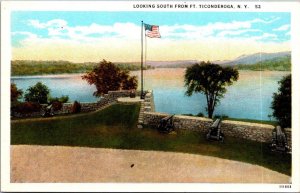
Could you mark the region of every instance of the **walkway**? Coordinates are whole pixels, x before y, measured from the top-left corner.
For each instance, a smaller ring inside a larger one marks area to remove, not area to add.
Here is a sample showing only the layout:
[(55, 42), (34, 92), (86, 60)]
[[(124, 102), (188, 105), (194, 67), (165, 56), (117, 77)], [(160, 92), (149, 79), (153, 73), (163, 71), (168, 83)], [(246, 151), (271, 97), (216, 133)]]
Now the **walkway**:
[(212, 157), (190, 154), (152, 151), (126, 150), (96, 148), (74, 147), (50, 146), (14, 145), (11, 148), (11, 173), (11, 181), (14, 182), (185, 182), (246, 183), (278, 183), (283, 184), (289, 182), (290, 178), (289, 176), (255, 165)]

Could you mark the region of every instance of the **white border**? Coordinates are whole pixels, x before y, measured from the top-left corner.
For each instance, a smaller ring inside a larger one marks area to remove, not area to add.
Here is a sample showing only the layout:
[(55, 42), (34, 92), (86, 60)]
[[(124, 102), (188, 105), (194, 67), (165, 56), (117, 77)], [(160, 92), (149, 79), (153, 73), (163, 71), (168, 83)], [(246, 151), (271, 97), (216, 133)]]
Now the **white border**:
[[(1, 191), (12, 191), (16, 192), (29, 191), (55, 191), (53, 192), (66, 191), (80, 192), (89, 191), (124, 191), (128, 192), (143, 191), (174, 191), (178, 192), (195, 191), (209, 191), (222, 192), (226, 191), (237, 192), (248, 191), (271, 192), (296, 192), (300, 191), (300, 172), (299, 164), (300, 150), (299, 132), (300, 106), (300, 77), (296, 76), (300, 71), (300, 31), (299, 27), (300, 23), (300, 2), (296, 1), (272, 2), (266, 2), (224, 1), (219, 3), (230, 4), (246, 4), (252, 7), (255, 4), (260, 4), (262, 7), (261, 11), (268, 12), (291, 12), (292, 48), (292, 61), (293, 99), (292, 103), (293, 111), (293, 118), (292, 122), (293, 134), (292, 187), (291, 189), (279, 189), (279, 184), (228, 184), (170, 183), (166, 184), (160, 183), (141, 183), (137, 184), (133, 183), (86, 183), (82, 184), (78, 183), (10, 183), (10, 126), (9, 94), (10, 80), (10, 61), (11, 57), (10, 24), (10, 12), (15, 11), (35, 10), (42, 11), (50, 10), (59, 11), (155, 11), (198, 11), (213, 12), (218, 11), (227, 12), (242, 12), (246, 10), (228, 9), (133, 9), (133, 4), (140, 2), (138, 1), (131, 2), (127, 1), (91, 1), (85, 2), (75, 1), (71, 2), (61, 1), (36, 2), (32, 1), (2, 1), (1, 4), (1, 97)], [(170, 4), (181, 3), (198, 3), (195, 1), (140, 1), (142, 3), (149, 3), (153, 4), (158, 3)], [(210, 4), (219, 2), (215, 1), (206, 2), (201, 1), (201, 4), (208, 3)], [(246, 12), (259, 12), (251, 8)]]

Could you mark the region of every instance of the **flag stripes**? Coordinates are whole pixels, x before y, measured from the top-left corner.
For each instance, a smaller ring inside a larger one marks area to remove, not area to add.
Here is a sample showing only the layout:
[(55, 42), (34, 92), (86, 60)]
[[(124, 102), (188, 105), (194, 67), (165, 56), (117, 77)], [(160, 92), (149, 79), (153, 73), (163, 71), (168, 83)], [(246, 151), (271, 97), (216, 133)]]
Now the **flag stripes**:
[(161, 38), (161, 36), (159, 32), (159, 26), (146, 24), (145, 25), (146, 36), (150, 38)]

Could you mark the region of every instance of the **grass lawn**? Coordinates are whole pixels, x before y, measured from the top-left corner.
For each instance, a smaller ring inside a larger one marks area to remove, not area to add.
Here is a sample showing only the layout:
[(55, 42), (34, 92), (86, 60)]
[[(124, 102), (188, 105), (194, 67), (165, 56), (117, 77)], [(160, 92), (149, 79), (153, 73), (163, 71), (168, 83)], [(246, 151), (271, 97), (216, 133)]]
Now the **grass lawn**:
[(229, 120), (238, 121), (247, 122), (254, 123), (267, 124), (275, 126), (279, 125), (278, 124), (278, 122), (277, 121), (273, 121), (259, 120), (246, 119), (232, 118), (225, 118), (222, 120)]
[(291, 175), (291, 156), (270, 152), (268, 144), (249, 141), (226, 136), (224, 143), (206, 141), (205, 134), (197, 132), (185, 131), (178, 132), (177, 134), (162, 134), (151, 128), (137, 129), (136, 126), (140, 106), (137, 104), (116, 104), (98, 112), (82, 114), (78, 116), (65, 116), (43, 119), (33, 119), (13, 121), (11, 125), (11, 144), (18, 144), (55, 145), (96, 147), (127, 149), (154, 150), (181, 152), (206, 155), (246, 162), (263, 166), (272, 170), (289, 175)]

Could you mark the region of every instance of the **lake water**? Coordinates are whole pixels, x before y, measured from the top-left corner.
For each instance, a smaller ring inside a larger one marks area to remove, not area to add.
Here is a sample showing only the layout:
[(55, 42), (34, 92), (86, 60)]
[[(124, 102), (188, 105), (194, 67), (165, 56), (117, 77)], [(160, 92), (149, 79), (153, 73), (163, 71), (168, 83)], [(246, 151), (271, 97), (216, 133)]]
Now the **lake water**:
[[(229, 87), (227, 87), (227, 91), (216, 108), (214, 114), (225, 115), (236, 118), (244, 118), (262, 120), (269, 120), (268, 115), (272, 114), (271, 105), (273, 92), (277, 92), (278, 86), (278, 81), (290, 72), (264, 71), (240, 71), (239, 80)], [(193, 94), (191, 97), (185, 96), (185, 89), (183, 80), (185, 69), (180, 68), (178, 69), (159, 68), (157, 69), (144, 71), (144, 89), (153, 89), (155, 106), (157, 112), (163, 112), (175, 114), (197, 114), (201, 112), (207, 115), (205, 110), (206, 104), (205, 96), (201, 94)], [(18, 87), (24, 90), (40, 81), (47, 85), (51, 91), (51, 96), (56, 97), (63, 95), (68, 95), (71, 101), (77, 100), (81, 102), (93, 102), (99, 100), (92, 95), (95, 90), (95, 86), (87, 84), (84, 80), (81, 79), (81, 75), (60, 75), (42, 76), (20, 77), (12, 77), (12, 82), (16, 83)], [(130, 74), (137, 75), (140, 79), (140, 74), (137, 70)]]

